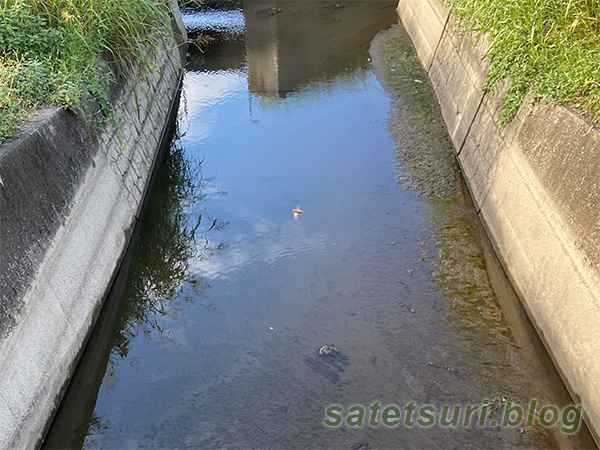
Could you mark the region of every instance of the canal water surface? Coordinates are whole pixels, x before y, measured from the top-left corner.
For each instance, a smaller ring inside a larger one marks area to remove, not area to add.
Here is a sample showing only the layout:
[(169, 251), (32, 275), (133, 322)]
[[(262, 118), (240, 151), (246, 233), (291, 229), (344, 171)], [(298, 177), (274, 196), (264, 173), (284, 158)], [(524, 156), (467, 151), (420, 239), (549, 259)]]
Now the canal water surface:
[[(539, 424), (499, 427), (505, 402), (569, 405), (572, 401), (484, 238), (452, 157), (449, 143), (430, 87), (401, 28), (395, 25), (395, 2), (250, 1), (200, 5), (184, 11), (184, 21), (197, 45), (190, 48), (180, 101), (171, 136), (161, 157), (139, 229), (46, 440), (46, 448), (500, 448), (594, 447), (585, 425), (572, 435)], [(380, 405), (480, 405), (489, 403), (485, 426), (433, 426), (399, 426), (328, 427), (323, 424), (328, 406)], [(335, 347), (330, 356), (318, 354), (324, 345)]]

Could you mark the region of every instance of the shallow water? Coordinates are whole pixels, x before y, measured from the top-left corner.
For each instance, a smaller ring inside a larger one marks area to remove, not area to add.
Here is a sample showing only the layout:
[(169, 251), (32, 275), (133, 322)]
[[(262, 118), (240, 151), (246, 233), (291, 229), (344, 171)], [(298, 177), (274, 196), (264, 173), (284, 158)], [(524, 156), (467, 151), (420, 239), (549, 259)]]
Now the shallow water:
[[(174, 134), (157, 172), (139, 230), (45, 443), (47, 448), (225, 447), (240, 448), (386, 448), (593, 447), (585, 426), (575, 435), (562, 434), (558, 428), (478, 426), (329, 428), (322, 424), (328, 405), (416, 404), (444, 405), (492, 403), (490, 420), (500, 420), (501, 398), (563, 406), (572, 402), (484, 238), (450, 155), (446, 136), (430, 132), (439, 119), (433, 98), (395, 89), (383, 72), (391, 48), (368, 49), (375, 34), (395, 23), (394, 2), (248, 2), (185, 11), (184, 17), (193, 38), (201, 34), (214, 38), (202, 52), (191, 48)], [(406, 148), (424, 144), (439, 151), (430, 155), (445, 182), (429, 192), (418, 176), (424, 170)], [(413, 85), (428, 90), (417, 65), (398, 68)], [(332, 344), (340, 351), (329, 357), (318, 354), (320, 346)], [(414, 59), (403, 46), (393, 58)], [(292, 209), (299, 206), (304, 212), (294, 220)], [(369, 59), (379, 60), (377, 75)], [(394, 36), (406, 45), (405, 35)]]

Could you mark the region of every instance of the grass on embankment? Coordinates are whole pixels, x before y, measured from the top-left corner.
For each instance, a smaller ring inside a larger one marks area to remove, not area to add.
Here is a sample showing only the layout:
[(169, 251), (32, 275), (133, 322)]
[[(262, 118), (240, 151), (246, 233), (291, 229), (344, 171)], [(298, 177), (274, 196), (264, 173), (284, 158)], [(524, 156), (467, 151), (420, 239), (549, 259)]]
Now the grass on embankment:
[(491, 61), (491, 69), (488, 76), (488, 87), (494, 88), (501, 79), (510, 78), (508, 89), (503, 99), (502, 119), (505, 124), (515, 115), (526, 94), (530, 91), (535, 101), (543, 99), (549, 103), (571, 106), (597, 118), (600, 111), (600, 0), (446, 0), (467, 31), (484, 32), (492, 45), (486, 56)]
[(158, 33), (167, 33), (165, 25), (169, 12), (164, 0), (3, 0), (0, 10), (0, 142), (14, 135), (29, 112), (44, 104), (75, 110), (87, 94), (102, 107), (105, 117), (111, 119), (113, 114), (107, 91), (110, 79), (127, 72), (131, 61), (147, 61), (155, 45)]

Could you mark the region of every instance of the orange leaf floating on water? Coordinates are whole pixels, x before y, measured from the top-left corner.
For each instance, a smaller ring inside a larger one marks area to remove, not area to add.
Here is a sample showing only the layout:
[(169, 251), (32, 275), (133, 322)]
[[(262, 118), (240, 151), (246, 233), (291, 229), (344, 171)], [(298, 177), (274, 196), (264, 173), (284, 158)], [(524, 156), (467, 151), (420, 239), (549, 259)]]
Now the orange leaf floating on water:
[(300, 209), (300, 205), (297, 206), (299, 207), (297, 207), (292, 210), (294, 218), (295, 219), (297, 219), (299, 215), (301, 215), (303, 211)]

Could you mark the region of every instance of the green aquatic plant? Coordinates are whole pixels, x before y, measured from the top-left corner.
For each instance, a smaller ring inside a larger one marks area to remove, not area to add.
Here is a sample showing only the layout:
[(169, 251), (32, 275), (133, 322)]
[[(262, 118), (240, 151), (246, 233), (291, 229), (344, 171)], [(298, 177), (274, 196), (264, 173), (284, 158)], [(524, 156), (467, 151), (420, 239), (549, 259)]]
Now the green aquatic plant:
[(505, 124), (515, 115), (526, 95), (530, 93), (534, 101), (542, 100), (552, 104), (560, 104), (573, 107), (596, 118), (600, 111), (600, 2), (596, 0), (446, 0), (453, 12), (458, 16), (462, 29), (466, 32), (485, 35), (491, 44), (485, 56), (491, 64), (486, 88), (494, 89), (501, 80), (509, 80), (503, 99), (502, 120)]
[(111, 82), (129, 73), (136, 64), (147, 64), (152, 59), (156, 43), (172, 34), (168, 26), (169, 8), (163, 0), (4, 0), (0, 12), (0, 142), (14, 135), (29, 112), (45, 104), (76, 110), (86, 96), (100, 105), (106, 118), (112, 118), (112, 108), (109, 100)]

